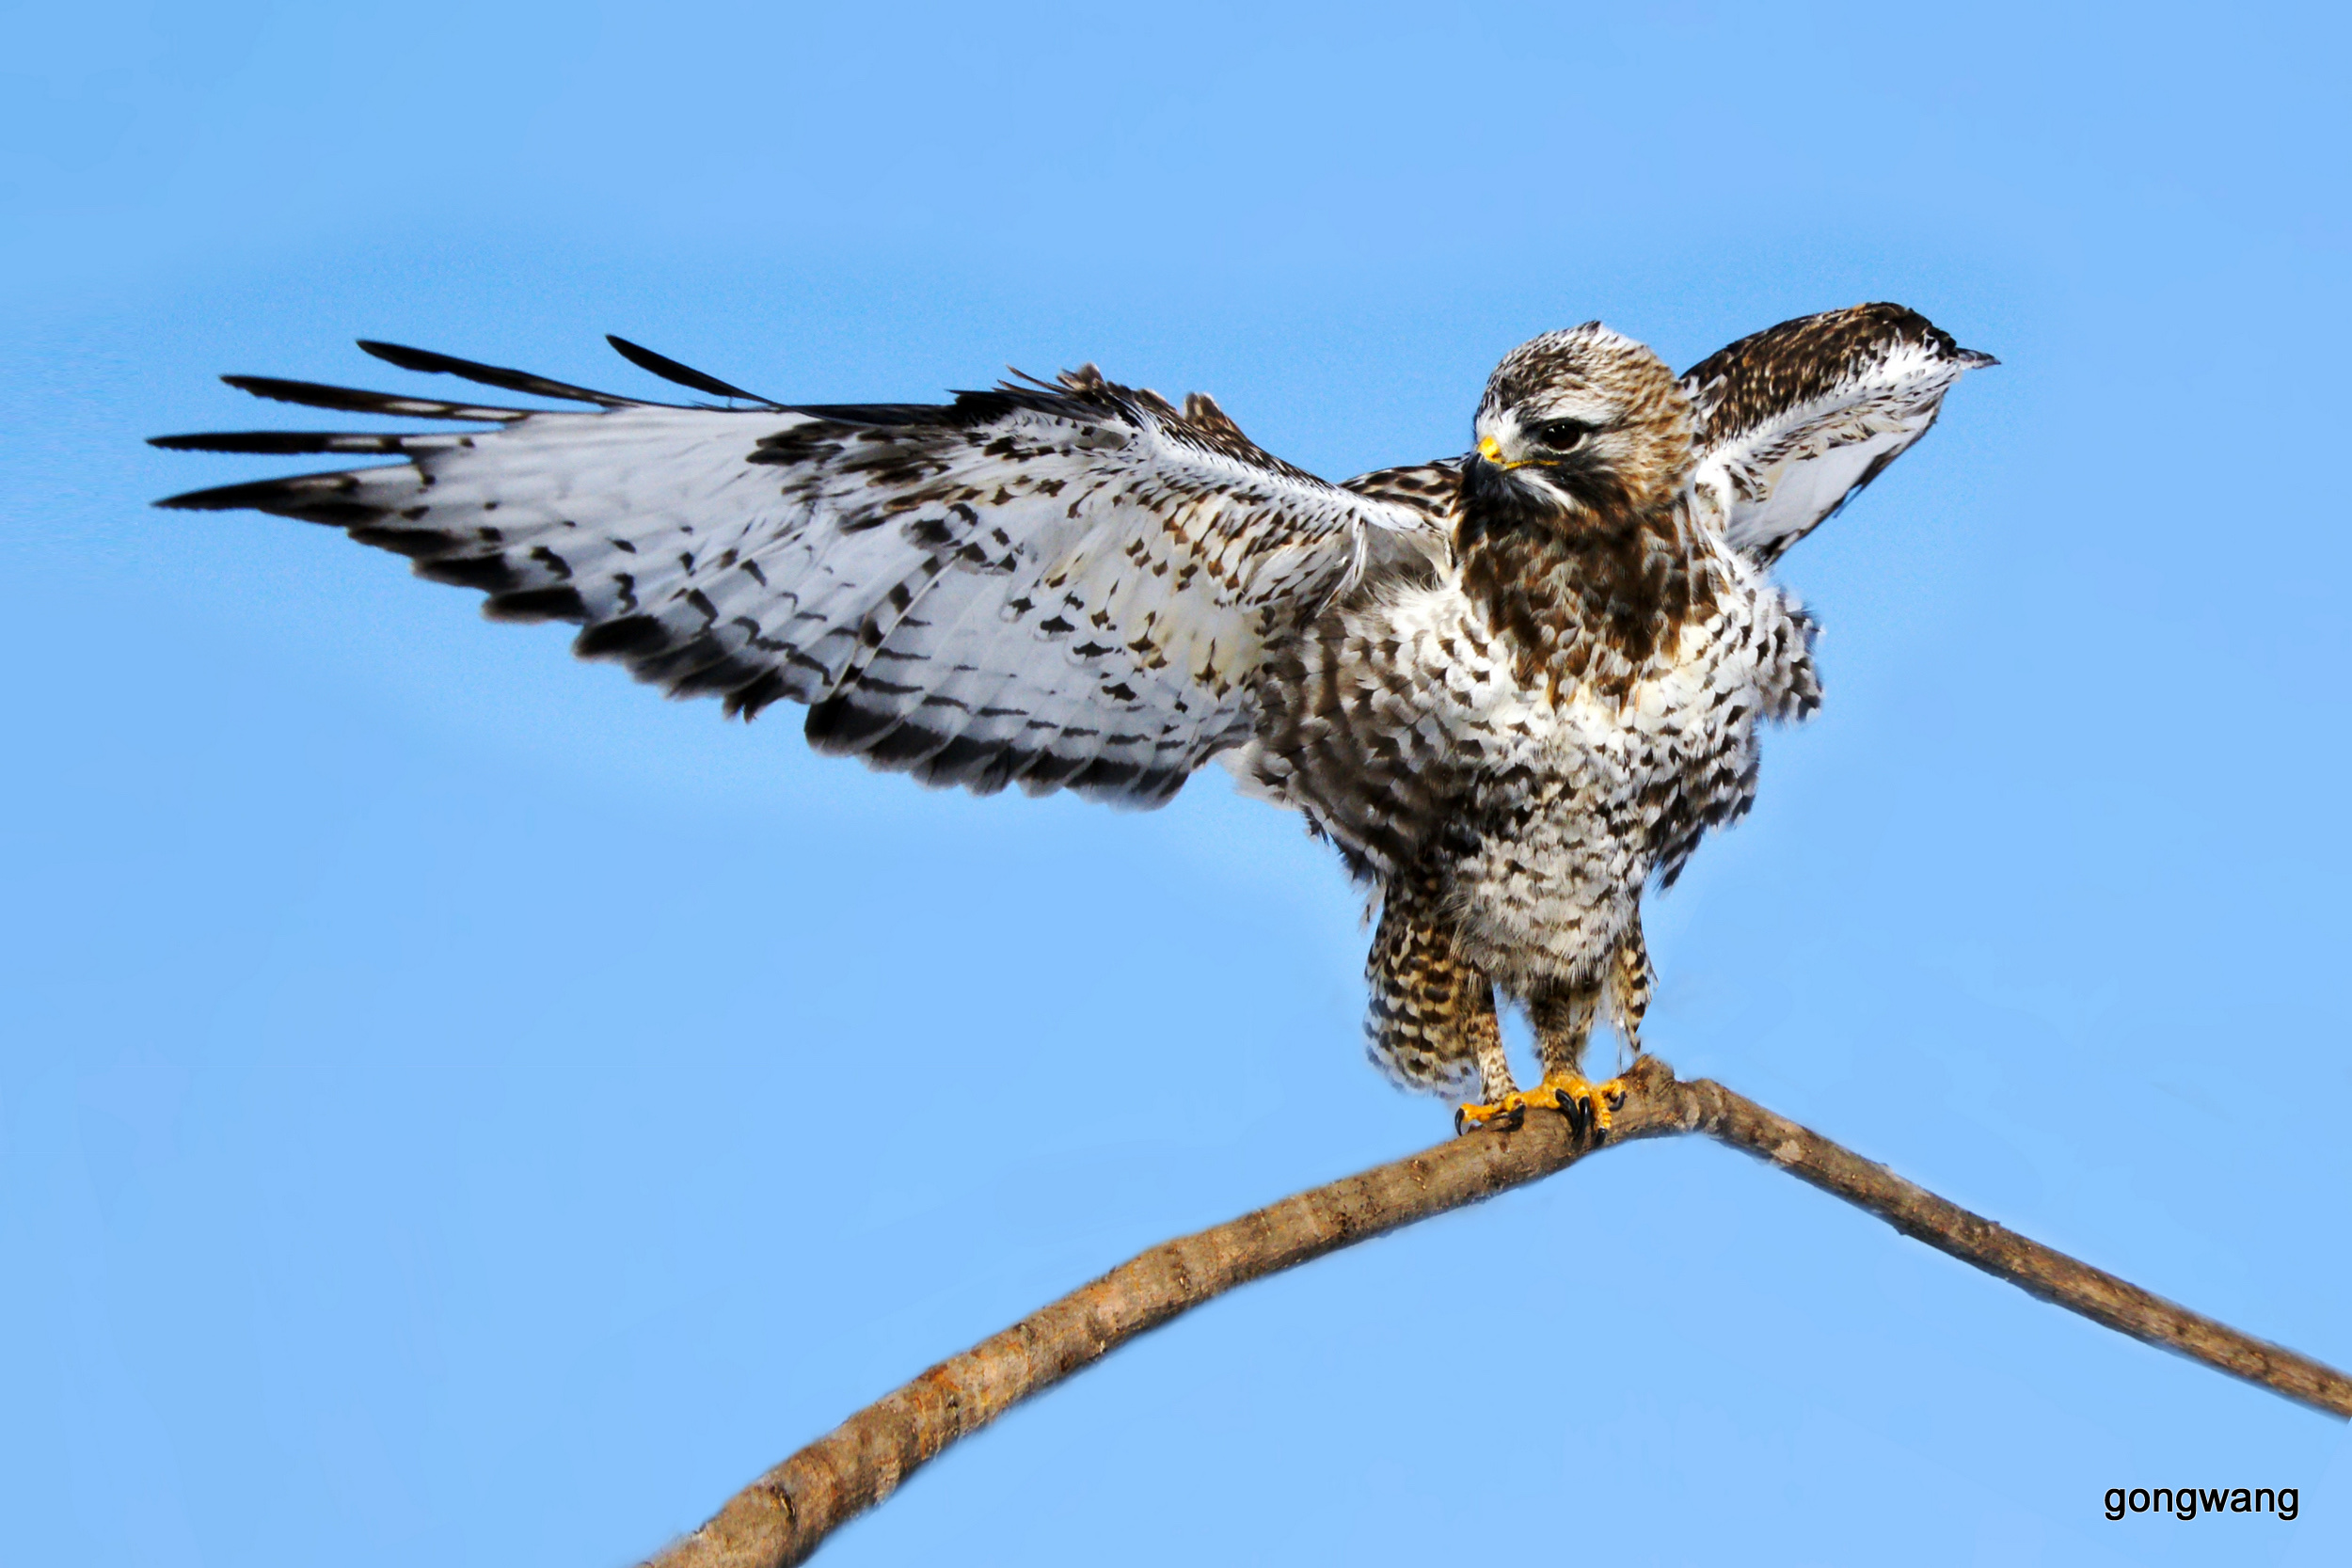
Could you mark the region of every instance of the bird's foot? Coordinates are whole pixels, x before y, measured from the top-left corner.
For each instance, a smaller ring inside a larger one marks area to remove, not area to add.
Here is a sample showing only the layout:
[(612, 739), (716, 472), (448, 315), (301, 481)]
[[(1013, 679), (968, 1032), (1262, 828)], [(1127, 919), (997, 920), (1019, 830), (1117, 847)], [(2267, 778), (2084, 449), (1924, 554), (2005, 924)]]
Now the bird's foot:
[(1457, 1135), (1490, 1125), (1510, 1129), (1520, 1125), (1530, 1100), (1529, 1096), (1514, 1090), (1490, 1102), (1471, 1102), (1458, 1107), (1454, 1115), (1454, 1128)]
[(1567, 1117), (1575, 1130), (1597, 1142), (1605, 1138), (1613, 1124), (1613, 1113), (1624, 1105), (1629, 1087), (1622, 1077), (1597, 1085), (1573, 1072), (1548, 1074), (1542, 1084), (1522, 1097), (1525, 1103), (1556, 1109)]

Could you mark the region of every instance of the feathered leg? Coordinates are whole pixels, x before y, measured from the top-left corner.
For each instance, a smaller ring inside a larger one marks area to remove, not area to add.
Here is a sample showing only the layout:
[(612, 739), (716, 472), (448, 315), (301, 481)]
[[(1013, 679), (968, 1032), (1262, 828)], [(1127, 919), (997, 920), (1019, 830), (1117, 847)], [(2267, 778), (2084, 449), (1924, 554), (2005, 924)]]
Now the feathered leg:
[(1538, 1054), (1547, 1080), (1578, 1077), (1597, 1008), (1598, 993), (1597, 988), (1560, 983), (1531, 997), (1529, 1006)]
[(1384, 894), (1381, 917), (1366, 966), (1371, 996), (1366, 1026), (1369, 1056), (1394, 1081), (1406, 1087), (1451, 1094), (1467, 1093), (1473, 1082), (1489, 1103), (1515, 1096), (1516, 1087), (1503, 1049), (1491, 981), (1462, 956), (1441, 911), (1442, 885), (1433, 871), (1418, 867), (1390, 883)]
[(1615, 955), (1609, 976), (1609, 997), (1613, 1018), (1621, 1044), (1621, 1065), (1642, 1053), (1640, 1029), (1653, 992), (1655, 977), (1637, 911)]
[(1623, 1103), (1626, 1087), (1620, 1078), (1595, 1085), (1581, 1074), (1582, 1061), (1596, 1016), (1605, 999), (1625, 1049), (1635, 1056), (1641, 1052), (1639, 1029), (1652, 992), (1652, 972), (1637, 912), (1597, 986), (1559, 982), (1530, 998), (1530, 1010), (1544, 1076), (1542, 1084), (1524, 1098), (1529, 1104), (1550, 1104), (1598, 1136), (1607, 1133), (1613, 1111)]

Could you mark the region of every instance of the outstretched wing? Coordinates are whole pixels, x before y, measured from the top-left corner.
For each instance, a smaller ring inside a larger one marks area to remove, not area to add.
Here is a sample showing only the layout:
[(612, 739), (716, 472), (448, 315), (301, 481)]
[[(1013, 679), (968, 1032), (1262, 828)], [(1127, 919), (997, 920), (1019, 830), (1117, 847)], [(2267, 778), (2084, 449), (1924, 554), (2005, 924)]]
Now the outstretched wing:
[(1683, 380), (1696, 409), (1701, 434), (1692, 490), (1703, 507), (1715, 512), (1728, 544), (1766, 565), (1843, 505), (1931, 427), (1947, 389), (1966, 370), (1998, 363), (1988, 356), (1964, 349), (1915, 310), (1880, 302), (1799, 318), (1735, 341), (1690, 370)]
[[(362, 343), (391, 363), (594, 407), (553, 411), (452, 403), (242, 376), (230, 383), (265, 398), (342, 411), (485, 423), (494, 429), (428, 434), (260, 433), (158, 437), (160, 447), (234, 452), (386, 454), (403, 463), (200, 490), (159, 503), (176, 508), (260, 510), (343, 528), (355, 539), (410, 556), (420, 576), (484, 590), (491, 618), (581, 624), (578, 653), (616, 659), (675, 695), (716, 694), (745, 718), (781, 697), (810, 704), (806, 733), (817, 748), (987, 793), (1011, 783), (1149, 805), (1167, 800), (1208, 755), (1247, 736), (1256, 668), (1358, 572), (1375, 540), (1429, 530), (1421, 512), (1326, 483), (1260, 451), (1205, 397), (1178, 410), (1154, 394), (1107, 383), (1090, 367), (1048, 384), (961, 393), (947, 405), (708, 407), (647, 403), (415, 350)], [(728, 384), (616, 341), (643, 368), (708, 393), (749, 399)]]

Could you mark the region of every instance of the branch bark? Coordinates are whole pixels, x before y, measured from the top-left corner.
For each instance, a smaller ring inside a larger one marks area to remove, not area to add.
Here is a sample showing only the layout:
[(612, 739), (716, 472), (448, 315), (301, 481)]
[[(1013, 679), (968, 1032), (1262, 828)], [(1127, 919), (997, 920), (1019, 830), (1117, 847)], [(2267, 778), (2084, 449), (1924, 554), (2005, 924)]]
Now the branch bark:
[(953, 1442), (1136, 1337), (1239, 1285), (1561, 1171), (1601, 1146), (1700, 1132), (1760, 1158), (1885, 1220), (1901, 1232), (2107, 1327), (2200, 1361), (2336, 1417), (2352, 1418), (2352, 1376), (2232, 1328), (1987, 1221), (1709, 1080), (1680, 1081), (1656, 1057), (1643, 1057), (1626, 1076), (1629, 1092), (1605, 1145), (1581, 1137), (1562, 1116), (1534, 1113), (1519, 1129), (1484, 1131), (1282, 1200), (1222, 1225), (1157, 1245), (981, 1343), (935, 1366), (758, 1478), (701, 1528), (645, 1561), (644, 1568), (776, 1568), (803, 1561), (834, 1528), (889, 1496), (909, 1475)]

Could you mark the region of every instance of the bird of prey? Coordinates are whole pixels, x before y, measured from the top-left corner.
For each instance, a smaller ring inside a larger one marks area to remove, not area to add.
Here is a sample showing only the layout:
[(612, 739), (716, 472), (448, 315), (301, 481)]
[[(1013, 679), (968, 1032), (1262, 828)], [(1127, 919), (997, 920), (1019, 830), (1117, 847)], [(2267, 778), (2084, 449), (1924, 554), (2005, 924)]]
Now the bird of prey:
[[(411, 559), (420, 577), (484, 591), (492, 619), (577, 623), (580, 655), (613, 659), (674, 695), (711, 694), (746, 720), (781, 698), (806, 705), (809, 742), (936, 784), (1157, 805), (1220, 753), (1248, 791), (1298, 810), (1377, 896), (1367, 1027), (1371, 1056), (1405, 1085), (1462, 1095), (1461, 1130), (1556, 1109), (1600, 1136), (1622, 1090), (1581, 1075), (1597, 1018), (1635, 1052), (1652, 977), (1638, 914), (1645, 888), (1672, 882), (1707, 830), (1741, 815), (1756, 791), (1759, 724), (1805, 717), (1819, 703), (1809, 616), (1769, 575), (1773, 562), (1926, 433), (1961, 373), (1992, 363), (1900, 305), (1869, 304), (1797, 319), (1734, 342), (1677, 378), (1651, 350), (1594, 322), (1512, 349), (1486, 383), (1466, 454), (1329, 483), (1262, 451), (1205, 395), (1172, 404), (1085, 369), (956, 394), (946, 404), (794, 405), (768, 400), (615, 338), (624, 357), (718, 403), (652, 403), (384, 342), (359, 346), (389, 363), (574, 406), (532, 409), (232, 375), (230, 386), (292, 404), (443, 423), (428, 433), (260, 432), (157, 437), (156, 446), (223, 452), (384, 456), (388, 464), (196, 490), (162, 506), (259, 510), (327, 525)], [(1537, 1088), (1518, 1089), (1497, 1026), (1497, 990), (1528, 1009), (1544, 1073)]]

